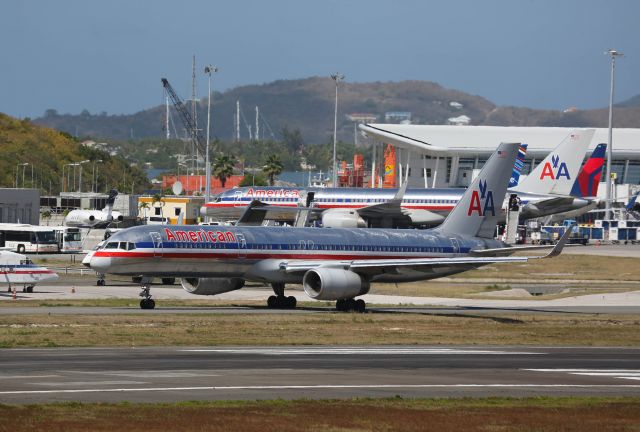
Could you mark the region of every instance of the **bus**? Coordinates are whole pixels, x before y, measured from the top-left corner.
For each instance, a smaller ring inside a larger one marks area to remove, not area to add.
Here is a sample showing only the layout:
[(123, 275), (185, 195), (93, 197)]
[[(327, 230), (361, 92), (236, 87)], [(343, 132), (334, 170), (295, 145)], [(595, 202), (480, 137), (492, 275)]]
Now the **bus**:
[(82, 235), (81, 228), (75, 227), (59, 226), (55, 226), (54, 229), (60, 253), (83, 253)]
[(0, 223), (0, 246), (12, 251), (19, 253), (31, 252), (36, 253), (55, 253), (59, 252), (59, 248), (54, 229), (51, 227), (23, 224)]

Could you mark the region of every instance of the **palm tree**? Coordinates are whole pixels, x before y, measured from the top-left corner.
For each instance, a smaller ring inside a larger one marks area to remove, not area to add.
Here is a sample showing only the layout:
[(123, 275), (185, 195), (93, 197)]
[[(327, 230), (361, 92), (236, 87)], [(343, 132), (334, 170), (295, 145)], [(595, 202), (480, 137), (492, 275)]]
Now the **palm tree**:
[(213, 164), (213, 173), (216, 178), (220, 180), (222, 187), (224, 188), (228, 177), (232, 175), (233, 171), (236, 161), (234, 156), (230, 155), (221, 155), (216, 157)]
[(144, 211), (144, 218), (146, 221), (147, 217), (147, 212), (149, 208), (150, 207), (148, 202), (144, 201), (139, 204), (139, 209)]
[(263, 167), (263, 171), (268, 177), (270, 187), (273, 186), (275, 181), (275, 176), (280, 174), (283, 170), (283, 164), (275, 153), (267, 157), (266, 163)]

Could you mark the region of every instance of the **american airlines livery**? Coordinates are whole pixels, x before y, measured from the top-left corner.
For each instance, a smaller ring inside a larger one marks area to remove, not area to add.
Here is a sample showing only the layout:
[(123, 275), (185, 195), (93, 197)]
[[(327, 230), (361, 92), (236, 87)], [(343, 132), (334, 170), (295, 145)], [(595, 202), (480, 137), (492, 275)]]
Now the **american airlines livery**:
[(22, 292), (33, 292), (33, 288), (37, 283), (56, 280), (58, 279), (58, 274), (49, 269), (35, 264), (28, 258), (24, 255), (8, 251), (0, 250), (0, 283), (8, 284), (8, 292), (12, 291), (12, 285), (22, 285)]
[[(465, 188), (421, 189), (409, 189), (404, 192), (395, 189), (326, 188), (243, 187), (224, 192), (201, 208), (202, 215), (224, 219), (239, 218), (251, 203), (256, 201), (271, 206), (265, 209), (278, 210), (284, 218), (293, 219), (297, 210), (301, 207), (310, 209), (322, 223), (323, 227), (406, 227), (413, 226), (432, 227), (440, 224), (465, 193)], [(516, 160), (508, 194), (516, 193), (521, 203), (521, 219), (529, 219), (572, 210), (584, 209), (584, 213), (599, 203), (594, 195), (581, 195), (580, 188), (572, 194), (572, 187), (576, 182), (585, 153), (594, 133), (593, 129), (573, 131), (538, 165), (534, 171), (515, 186), (518, 176), (518, 168), (522, 169), (522, 160)], [(506, 201), (497, 204), (499, 208), (506, 209)], [(602, 159), (596, 159), (593, 164), (602, 166)], [(504, 222), (504, 213), (499, 220)], [(518, 159), (523, 159), (521, 151)], [(287, 208), (292, 208), (289, 212), (284, 212)]]
[[(193, 294), (214, 295), (238, 289), (248, 280), (270, 283), (276, 295), (269, 298), (268, 306), (278, 308), (294, 308), (296, 302), (295, 297), (285, 297), (285, 283), (302, 283), (306, 294), (314, 300), (336, 300), (336, 309), (364, 311), (365, 302), (355, 297), (368, 293), (371, 282), (401, 282), (425, 280), (461, 272), (492, 263), (528, 261), (531, 257), (509, 257), (512, 252), (533, 247), (511, 247), (494, 238), (496, 223), (518, 149), (519, 144), (501, 144), (441, 226), (434, 229), (380, 229), (192, 226), (184, 225), (131, 227), (116, 233), (99, 248), (85, 258), (82, 262), (99, 273), (136, 276), (142, 275), (146, 282), (152, 277), (181, 277), (183, 289)], [(144, 309), (156, 307), (148, 286), (144, 281), (141, 305)], [(558, 255), (567, 239), (563, 237), (548, 256)]]

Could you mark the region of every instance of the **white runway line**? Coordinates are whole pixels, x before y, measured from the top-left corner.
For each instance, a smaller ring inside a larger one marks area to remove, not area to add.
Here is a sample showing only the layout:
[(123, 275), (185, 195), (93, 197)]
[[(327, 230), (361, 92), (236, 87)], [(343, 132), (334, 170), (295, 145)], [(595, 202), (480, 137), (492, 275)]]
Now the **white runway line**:
[(317, 385), (243, 386), (213, 386), (191, 387), (164, 387), (83, 389), (40, 390), (10, 391), (0, 391), (0, 395), (70, 394), (77, 393), (118, 392), (153, 392), (176, 391), (202, 391), (255, 390), (312, 390), (335, 389), (448, 389), (459, 388), (480, 389), (493, 388), (516, 389), (577, 389), (581, 388), (594, 389), (640, 389), (640, 384), (628, 385), (558, 384), (431, 384), (419, 385), (395, 384), (377, 385)]
[(185, 352), (214, 353), (229, 354), (249, 354), (272, 355), (379, 355), (383, 354), (390, 355), (470, 355), (542, 355), (547, 353), (535, 352), (491, 350), (456, 349), (438, 348), (417, 348), (413, 349), (409, 348), (245, 348), (240, 348), (236, 349), (183, 349), (178, 351)]
[(640, 370), (634, 369), (523, 369), (521, 370), (540, 372), (563, 373), (574, 375), (582, 376), (605, 377), (620, 379), (633, 380), (640, 381)]

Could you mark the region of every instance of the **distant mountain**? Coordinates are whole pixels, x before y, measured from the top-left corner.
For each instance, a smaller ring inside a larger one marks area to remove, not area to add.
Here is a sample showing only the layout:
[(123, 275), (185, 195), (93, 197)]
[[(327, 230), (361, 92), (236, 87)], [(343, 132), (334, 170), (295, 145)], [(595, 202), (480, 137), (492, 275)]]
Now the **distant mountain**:
[[(401, 81), (403, 82), (341, 83), (339, 89), (338, 139), (353, 142), (354, 120), (365, 115), (378, 122), (393, 122), (403, 118), (404, 114), (391, 118), (385, 117), (385, 113), (398, 112), (411, 114), (411, 122), (415, 124), (447, 124), (449, 118), (467, 116), (471, 125), (601, 127), (607, 126), (607, 109), (589, 110), (570, 109), (565, 112), (514, 107), (499, 107), (482, 97), (443, 87), (433, 82), (421, 81)], [(285, 126), (290, 130), (299, 129), (306, 143), (314, 144), (329, 142), (333, 133), (333, 124), (335, 87), (332, 80), (324, 76), (297, 80), (280, 80), (265, 84), (243, 86), (214, 94), (212, 112), (213, 136), (228, 141), (235, 135), (234, 119), (237, 100), (242, 111), (240, 128), (242, 140), (248, 140), (248, 127), (255, 133), (255, 107), (258, 106), (261, 114), (260, 129), (261, 137), (270, 137), (272, 132), (279, 139), (280, 132)], [(37, 123), (67, 132), (72, 135), (121, 140), (157, 137), (164, 136), (164, 106), (158, 106), (129, 115), (110, 116), (105, 113), (93, 114), (85, 111), (78, 115), (59, 114), (54, 110), (48, 110), (44, 117), (36, 119)], [(635, 97), (616, 108), (615, 123), (617, 127), (640, 127), (640, 108), (637, 102), (630, 103)], [(199, 126), (206, 125), (206, 96), (198, 105)], [(171, 116), (179, 133), (185, 135), (176, 112)]]
[(640, 107), (640, 94), (635, 96), (634, 96), (622, 102), (615, 104), (616, 107)]

